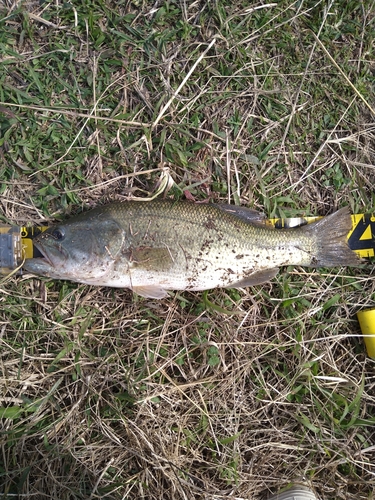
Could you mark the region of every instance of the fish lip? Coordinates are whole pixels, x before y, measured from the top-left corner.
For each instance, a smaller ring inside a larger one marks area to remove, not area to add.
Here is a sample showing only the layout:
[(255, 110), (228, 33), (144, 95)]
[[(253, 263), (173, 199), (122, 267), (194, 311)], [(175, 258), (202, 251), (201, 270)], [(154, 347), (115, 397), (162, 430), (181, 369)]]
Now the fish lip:
[(33, 245), (41, 255), (41, 257), (36, 257), (32, 260), (41, 259), (44, 261), (46, 261), (46, 263), (52, 267), (53, 267), (53, 263), (50, 257), (46, 251), (46, 250), (41, 247), (43, 246), (36, 242), (33, 242)]
[[(43, 245), (43, 242), (33, 241), (33, 245), (41, 255), (41, 257), (36, 257), (31, 260), (41, 259), (42, 260), (51, 267), (54, 268), (59, 264), (57, 257), (54, 253), (58, 251), (60, 260), (61, 258), (65, 260), (69, 257), (66, 251), (60, 244), (58, 247), (54, 247), (50, 250)], [(43, 235), (46, 237), (48, 234)]]

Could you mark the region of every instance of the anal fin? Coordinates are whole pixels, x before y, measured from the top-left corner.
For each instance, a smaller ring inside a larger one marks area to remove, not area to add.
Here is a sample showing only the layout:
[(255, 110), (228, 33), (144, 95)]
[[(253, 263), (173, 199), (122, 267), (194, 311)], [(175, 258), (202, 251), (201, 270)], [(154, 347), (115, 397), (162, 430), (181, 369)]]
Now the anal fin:
[(161, 287), (157, 285), (140, 285), (138, 286), (133, 286), (132, 289), (133, 292), (141, 296), (146, 298), (161, 299), (167, 296), (168, 295), (167, 290), (166, 290)]
[(279, 268), (272, 268), (270, 269), (266, 269), (261, 271), (257, 271), (250, 275), (228, 286), (228, 288), (239, 288), (258, 285), (269, 281), (276, 276), (279, 271)]

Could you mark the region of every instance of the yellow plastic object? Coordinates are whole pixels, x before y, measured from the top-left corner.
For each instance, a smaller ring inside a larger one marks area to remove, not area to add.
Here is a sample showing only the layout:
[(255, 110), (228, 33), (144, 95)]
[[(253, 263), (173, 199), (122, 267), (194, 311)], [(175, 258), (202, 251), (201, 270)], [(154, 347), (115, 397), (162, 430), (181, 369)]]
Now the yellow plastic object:
[(0, 274), (6, 275), (12, 272), (22, 261), (22, 247), (20, 229), (19, 227), (0, 224)]
[(27, 259), (34, 257), (34, 250), (32, 242), (32, 238), (47, 229), (47, 226), (27, 227), (20, 227), (20, 231), (22, 242), (23, 258)]
[(28, 227), (12, 226), (4, 224), (0, 224), (0, 274), (5, 276), (13, 272), (18, 267), (21, 265), (24, 259), (32, 258), (34, 255), (34, 249), (32, 241), (32, 237), (47, 229), (47, 227)]
[(371, 309), (367, 310), (359, 311), (358, 310), (357, 315), (360, 325), (363, 336), (364, 334), (364, 339), (368, 356), (375, 359), (375, 309)]

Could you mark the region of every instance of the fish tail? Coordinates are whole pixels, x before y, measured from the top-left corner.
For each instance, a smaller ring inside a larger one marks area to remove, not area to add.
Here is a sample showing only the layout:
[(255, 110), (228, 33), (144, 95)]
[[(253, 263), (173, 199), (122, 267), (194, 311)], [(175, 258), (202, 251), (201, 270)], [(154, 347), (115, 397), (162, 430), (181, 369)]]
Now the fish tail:
[(317, 246), (317, 252), (310, 265), (314, 267), (324, 267), (347, 266), (359, 265), (361, 262), (357, 254), (349, 247), (347, 239), (348, 234), (352, 227), (352, 220), (348, 207), (344, 207), (336, 212), (304, 227), (304, 229), (308, 234), (315, 239)]

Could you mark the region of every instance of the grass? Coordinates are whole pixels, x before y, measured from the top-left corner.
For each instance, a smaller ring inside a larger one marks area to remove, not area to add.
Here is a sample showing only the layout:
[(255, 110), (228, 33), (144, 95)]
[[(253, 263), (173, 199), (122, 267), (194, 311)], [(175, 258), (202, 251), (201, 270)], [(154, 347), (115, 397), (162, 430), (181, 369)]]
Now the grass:
[[(174, 293), (160, 302), (133, 296), (130, 292), (20, 276), (1, 281), (0, 301), (1, 403), (0, 495), (2, 500), (16, 498), (103, 499), (260, 499), (295, 480), (305, 479), (322, 499), (371, 500), (375, 485), (374, 361), (367, 358), (356, 317), (357, 310), (374, 307), (375, 293), (371, 265), (363, 269), (312, 270), (286, 267), (271, 283), (245, 290), (215, 290), (202, 293)], [(50, 222), (107, 201), (149, 196), (170, 181), (172, 194), (242, 204), (265, 212), (269, 216), (325, 215), (346, 204), (355, 214), (373, 210), (375, 141), (373, 121), (375, 8), (373, 2), (283, 1), (260, 5), (247, 2), (113, 2), (109, 0), (64, 3), (7, 2), (1, 7), (0, 34), (0, 221), (16, 224)]]

